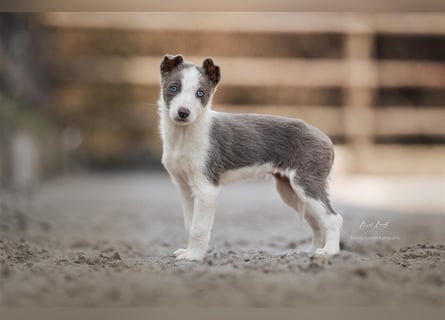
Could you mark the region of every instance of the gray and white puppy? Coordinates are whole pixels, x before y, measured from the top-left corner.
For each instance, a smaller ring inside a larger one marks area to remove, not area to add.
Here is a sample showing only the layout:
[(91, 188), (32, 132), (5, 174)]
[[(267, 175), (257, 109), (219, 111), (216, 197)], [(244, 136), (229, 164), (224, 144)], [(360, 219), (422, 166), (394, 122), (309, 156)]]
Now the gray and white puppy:
[(277, 189), (283, 201), (306, 219), (313, 231), (312, 251), (317, 254), (337, 254), (339, 250), (340, 233), (343, 220), (341, 216), (332, 209), (327, 192), (327, 181), (334, 159), (333, 145), (329, 138), (320, 131), (301, 120), (275, 116), (251, 114), (234, 114), (211, 111), (212, 98), (220, 79), (220, 68), (209, 58), (205, 59), (201, 66), (184, 61), (181, 55), (171, 56), (166, 54), (160, 66), (161, 76), (161, 92), (159, 100), (160, 126), (163, 143), (163, 151), (162, 162), (180, 191), (186, 232), (188, 236), (188, 245), (186, 249), (179, 249), (173, 253), (177, 260), (202, 260), (207, 250), (213, 221), (217, 197), (222, 185), (237, 180), (271, 175), (275, 177)]

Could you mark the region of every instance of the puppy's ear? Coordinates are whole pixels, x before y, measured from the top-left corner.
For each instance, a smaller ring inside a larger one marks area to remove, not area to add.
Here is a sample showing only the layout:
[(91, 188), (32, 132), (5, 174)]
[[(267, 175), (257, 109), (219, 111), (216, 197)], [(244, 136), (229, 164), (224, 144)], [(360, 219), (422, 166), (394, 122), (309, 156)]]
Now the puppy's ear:
[(202, 68), (204, 69), (205, 73), (213, 84), (215, 87), (219, 82), (221, 77), (220, 72), (220, 67), (214, 64), (213, 60), (210, 58), (206, 58), (203, 62)]
[(165, 75), (183, 63), (183, 59), (182, 55), (175, 55), (177, 56), (169, 55), (165, 55), (163, 60), (161, 63), (160, 67), (161, 75)]

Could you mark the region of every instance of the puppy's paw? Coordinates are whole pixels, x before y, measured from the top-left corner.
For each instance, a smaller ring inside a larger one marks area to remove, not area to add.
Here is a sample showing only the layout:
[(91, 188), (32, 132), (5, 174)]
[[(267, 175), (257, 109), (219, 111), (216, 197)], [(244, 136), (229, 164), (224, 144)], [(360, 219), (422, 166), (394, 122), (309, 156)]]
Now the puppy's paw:
[(314, 255), (323, 256), (332, 256), (338, 254), (339, 254), (339, 249), (333, 248), (329, 248), (323, 247), (325, 248), (319, 248), (314, 251)]
[(324, 248), (318, 248), (314, 250), (313, 253), (315, 255), (319, 256), (323, 256), (328, 255), (327, 250)]
[(177, 256), (176, 259), (178, 261), (202, 261), (204, 257), (204, 254), (199, 253), (195, 251), (187, 250), (185, 252)]
[(183, 254), (188, 250), (181, 248), (177, 250), (173, 253), (174, 256), (177, 257)]

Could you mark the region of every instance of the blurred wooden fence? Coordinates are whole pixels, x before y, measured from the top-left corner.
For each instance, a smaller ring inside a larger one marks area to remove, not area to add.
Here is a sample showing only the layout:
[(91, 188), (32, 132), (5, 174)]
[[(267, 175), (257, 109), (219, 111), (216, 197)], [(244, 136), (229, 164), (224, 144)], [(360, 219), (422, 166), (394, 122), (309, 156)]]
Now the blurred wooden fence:
[(159, 93), (159, 63), (165, 53), (181, 53), (189, 60), (199, 64), (205, 56), (212, 56), (222, 69), (222, 80), (214, 102), (214, 109), (223, 111), (269, 113), (302, 118), (329, 134), (344, 149), (346, 170), (350, 172), (444, 172), (445, 110), (445, 14), (360, 15), (342, 14), (174, 14), (79, 14), (43, 14), (40, 20), (50, 40), (51, 67), (47, 68), (53, 84), (53, 106), (57, 115), (67, 123), (80, 127), (84, 137), (81, 153), (99, 163), (128, 155), (135, 150), (147, 150), (155, 157), (159, 157), (160, 149), (156, 101)]

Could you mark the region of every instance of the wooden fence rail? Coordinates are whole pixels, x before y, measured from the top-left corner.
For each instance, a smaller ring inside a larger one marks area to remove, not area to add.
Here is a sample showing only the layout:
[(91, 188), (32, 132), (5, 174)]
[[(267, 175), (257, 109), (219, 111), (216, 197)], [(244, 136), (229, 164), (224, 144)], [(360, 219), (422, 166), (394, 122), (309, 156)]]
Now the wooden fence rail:
[[(155, 155), (160, 153), (160, 145), (157, 129), (156, 101), (159, 93), (159, 62), (164, 53), (183, 53), (187, 60), (199, 63), (205, 56), (211, 55), (222, 68), (222, 82), (215, 99), (214, 108), (221, 111), (270, 113), (302, 118), (317, 126), (347, 147), (348, 172), (396, 172), (397, 162), (390, 160), (386, 171), (376, 161), (382, 148), (375, 143), (381, 138), (402, 138), (408, 136), (424, 136), (444, 142), (445, 133), (445, 14), (401, 14), (397, 15), (333, 14), (109, 14), (42, 14), (41, 24), (51, 41), (54, 56), (50, 72), (54, 87), (53, 105), (60, 117), (83, 128), (85, 137), (84, 152), (95, 159), (108, 159), (125, 153), (127, 149), (147, 144)], [(403, 44), (412, 36), (430, 41), (435, 48), (425, 49), (417, 56), (410, 50), (381, 50), (380, 35), (399, 36)], [(382, 103), (377, 95), (383, 90), (407, 89), (423, 92), (426, 97), (420, 104), (416, 101), (406, 103)], [(439, 145), (431, 155), (437, 165), (432, 165), (436, 171), (445, 171), (439, 161), (445, 161), (445, 152), (437, 152)], [(401, 160), (414, 151), (412, 146), (398, 148)], [(430, 172), (414, 162), (408, 172)]]

